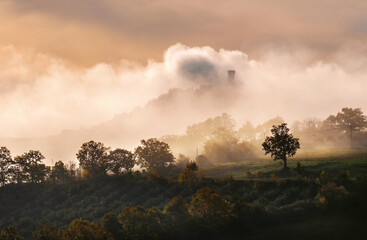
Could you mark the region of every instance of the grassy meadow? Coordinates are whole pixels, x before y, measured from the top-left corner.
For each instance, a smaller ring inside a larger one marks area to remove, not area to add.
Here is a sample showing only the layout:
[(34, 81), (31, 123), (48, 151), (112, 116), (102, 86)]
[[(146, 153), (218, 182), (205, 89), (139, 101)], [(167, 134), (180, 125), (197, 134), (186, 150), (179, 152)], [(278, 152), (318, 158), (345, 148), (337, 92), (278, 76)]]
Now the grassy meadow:
[[(336, 149), (300, 150), (295, 157), (288, 159), (288, 166), (293, 169), (299, 161), (305, 168), (306, 175), (313, 177), (318, 177), (323, 170), (330, 175), (335, 177), (345, 173), (346, 171), (350, 172), (351, 176), (358, 176), (367, 172), (367, 149), (345, 149), (340, 148)], [(212, 168), (202, 170), (203, 176), (216, 178), (221, 177), (227, 177), (231, 176), (236, 179), (244, 179), (249, 177), (248, 172), (250, 172), (252, 177), (270, 178), (272, 173), (277, 176), (277, 174), (282, 167), (283, 162), (280, 160), (274, 161), (268, 156), (264, 156), (245, 161), (234, 163), (219, 164)], [(258, 175), (257, 172), (264, 173)]]

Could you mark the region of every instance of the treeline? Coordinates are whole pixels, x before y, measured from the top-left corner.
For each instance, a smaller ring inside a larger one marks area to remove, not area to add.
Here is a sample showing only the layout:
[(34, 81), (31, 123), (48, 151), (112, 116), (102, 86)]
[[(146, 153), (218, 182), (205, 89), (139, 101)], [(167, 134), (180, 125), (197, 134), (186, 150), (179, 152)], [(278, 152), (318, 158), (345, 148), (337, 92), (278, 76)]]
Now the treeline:
[(40, 151), (31, 150), (21, 155), (12, 158), (10, 151), (5, 147), (0, 147), (0, 182), (2, 186), (12, 183), (26, 183), (30, 182), (37, 183), (47, 180), (57, 181), (61, 182), (78, 177), (88, 177), (92, 178), (105, 176), (109, 174), (111, 175), (132, 174), (132, 168), (139, 165), (143, 171), (162, 173), (166, 173), (169, 166), (173, 167), (174, 157), (167, 143), (152, 138), (150, 139), (141, 141), (141, 145), (136, 148), (134, 152), (119, 148), (113, 150), (100, 142), (90, 141), (83, 144), (76, 155), (79, 162), (78, 168), (75, 164), (66, 165), (61, 161), (56, 162), (54, 166), (47, 166), (42, 162), (45, 158)]
[[(40, 182), (49, 179), (56, 181), (61, 181), (77, 177), (96, 177), (108, 174), (121, 174), (132, 173), (133, 166), (138, 166), (144, 171), (155, 171), (160, 174), (167, 175), (177, 175), (193, 158), (200, 167), (207, 168), (218, 162), (234, 162), (255, 158), (255, 153), (262, 154), (261, 145), (264, 139), (270, 132), (271, 127), (285, 122), (281, 117), (277, 117), (255, 127), (250, 122), (246, 122), (243, 126), (235, 131), (235, 122), (229, 114), (222, 115), (188, 127), (185, 135), (180, 136), (176, 135), (165, 136), (159, 140), (154, 138), (141, 141), (141, 145), (136, 148), (134, 152), (122, 148), (113, 149), (106, 147), (103, 143), (91, 141), (83, 144), (77, 154), (79, 165), (71, 164), (67, 166), (61, 161), (56, 162), (54, 166), (47, 166), (43, 163), (44, 157), (39, 151), (30, 151), (19, 156), (12, 158), (9, 150), (5, 147), (0, 147), (0, 186), (10, 183)], [(294, 134), (301, 139), (303, 149), (322, 146), (337, 147), (367, 147), (367, 118), (359, 108), (343, 108), (339, 113), (330, 116), (324, 120), (308, 119), (301, 122), (297, 121), (292, 124), (291, 129)], [(176, 162), (170, 148), (179, 155)], [(204, 146), (199, 155), (198, 146)], [(188, 154), (188, 149), (191, 149), (191, 154)]]
[[(197, 151), (203, 160), (202, 166), (209, 166), (216, 163), (233, 162), (252, 159), (257, 156), (262, 155), (261, 146), (265, 137), (269, 135), (272, 128), (285, 122), (283, 118), (279, 116), (271, 119), (255, 126), (248, 121), (236, 129), (236, 123), (230, 115), (224, 114), (187, 127), (185, 135), (169, 135), (162, 138), (163, 141), (167, 142), (176, 154), (183, 153), (181, 154), (194, 158)], [(356, 147), (367, 147), (367, 118), (360, 108), (350, 108), (346, 107), (341, 109), (336, 115), (331, 115), (324, 120), (316, 118), (308, 118), (301, 121), (295, 121), (290, 126), (292, 133), (296, 136), (301, 139), (303, 149), (308, 149), (324, 147), (334, 148), (337, 147), (345, 148)]]

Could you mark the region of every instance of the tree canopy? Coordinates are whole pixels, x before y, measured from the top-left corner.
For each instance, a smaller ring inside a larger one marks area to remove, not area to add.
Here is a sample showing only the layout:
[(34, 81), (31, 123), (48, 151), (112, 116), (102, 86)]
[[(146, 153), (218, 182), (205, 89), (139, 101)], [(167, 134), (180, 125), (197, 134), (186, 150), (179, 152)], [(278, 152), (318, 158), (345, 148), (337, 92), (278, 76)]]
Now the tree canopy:
[(104, 144), (100, 142), (90, 141), (83, 144), (77, 154), (76, 153), (80, 165), (85, 172), (83, 172), (87, 175), (92, 176), (96, 176), (105, 175), (107, 171), (108, 167), (108, 161), (107, 156), (108, 156), (107, 152), (108, 148), (104, 146)]
[(282, 123), (281, 125), (275, 126), (271, 129), (272, 136), (267, 137), (262, 145), (265, 152), (265, 155), (270, 153), (274, 161), (279, 159), (283, 160), (284, 164), (284, 169), (288, 168), (287, 167), (287, 158), (295, 155), (297, 150), (300, 146), (299, 139), (293, 137), (293, 135), (289, 133), (289, 129), (286, 123)]
[(136, 148), (135, 152), (137, 159), (137, 163), (149, 171), (154, 168), (159, 169), (163, 168), (169, 164), (174, 162), (174, 157), (170, 150), (170, 148), (168, 144), (155, 138), (151, 138), (147, 140), (141, 140), (141, 145)]
[(15, 166), (16, 178), (18, 183), (23, 182), (39, 182), (45, 179), (47, 169), (43, 161), (45, 158), (40, 151), (29, 150), (28, 152), (14, 158)]
[(109, 171), (110, 169), (113, 173), (118, 174), (120, 173), (122, 169), (126, 171), (129, 171), (134, 167), (135, 163), (134, 154), (131, 152), (125, 149), (118, 148), (114, 150), (109, 152), (108, 159)]
[(332, 128), (336, 128), (344, 130), (360, 131), (367, 127), (367, 116), (365, 116), (360, 108), (352, 108), (344, 107), (346, 108), (342, 108), (341, 112), (339, 112), (335, 115), (330, 115), (324, 122), (325, 125)]

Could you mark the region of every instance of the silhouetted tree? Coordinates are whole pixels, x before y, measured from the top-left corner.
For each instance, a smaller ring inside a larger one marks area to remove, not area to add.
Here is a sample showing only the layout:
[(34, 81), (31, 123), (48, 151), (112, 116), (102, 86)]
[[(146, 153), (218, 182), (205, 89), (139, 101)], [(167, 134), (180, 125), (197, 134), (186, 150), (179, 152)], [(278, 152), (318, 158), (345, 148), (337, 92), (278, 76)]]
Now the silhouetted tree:
[(293, 137), (293, 135), (289, 133), (289, 129), (286, 123), (284, 123), (277, 126), (273, 126), (273, 129), (271, 130), (272, 136), (266, 138), (262, 145), (265, 152), (265, 155), (270, 153), (274, 160), (274, 161), (279, 159), (283, 160), (284, 164), (284, 169), (287, 169), (287, 158), (295, 155), (298, 148), (300, 148), (299, 139)]
[(108, 160), (107, 156), (108, 156), (107, 152), (108, 148), (104, 146), (104, 144), (100, 142), (99, 142), (90, 141), (83, 144), (82, 144), (81, 148), (76, 155), (79, 161), (79, 164), (83, 170), (85, 175), (93, 177), (104, 175), (106, 174), (108, 167)]
[(4, 186), (7, 182), (9, 179), (9, 175), (11, 170), (11, 166), (13, 162), (12, 159), (10, 152), (6, 147), (1, 147), (0, 150), (0, 186)]
[(40, 151), (38, 151), (30, 150), (30, 151), (14, 158), (14, 161), (16, 165), (16, 167), (14, 171), (16, 172), (16, 178), (18, 183), (25, 182), (39, 182), (45, 179), (47, 171), (45, 164), (41, 161), (46, 158), (42, 155)]
[(123, 168), (126, 172), (127, 172), (131, 170), (134, 167), (135, 163), (134, 154), (131, 152), (127, 150), (118, 148), (112, 151), (110, 151), (108, 158), (108, 165), (109, 165), (108, 169), (112, 171), (113, 173), (118, 174), (120, 173)]
[(194, 162), (189, 162), (186, 166), (184, 172), (182, 172), (179, 176), (178, 181), (187, 185), (190, 186), (198, 180), (196, 173), (198, 170), (198, 165)]
[(141, 146), (138, 146), (135, 151), (135, 154), (137, 158), (137, 163), (143, 167), (147, 168), (148, 172), (154, 168), (158, 170), (163, 168), (169, 164), (174, 162), (174, 157), (171, 152), (168, 144), (155, 138), (152, 138), (147, 140), (141, 140)]
[(60, 234), (55, 227), (49, 224), (42, 224), (37, 227), (36, 231), (32, 232), (32, 235), (35, 240), (60, 240), (61, 237)]
[(68, 179), (69, 177), (69, 173), (67, 168), (63, 162), (61, 161), (59, 161), (54, 164), (56, 165), (52, 167), (51, 175), (51, 179), (60, 181), (64, 181)]

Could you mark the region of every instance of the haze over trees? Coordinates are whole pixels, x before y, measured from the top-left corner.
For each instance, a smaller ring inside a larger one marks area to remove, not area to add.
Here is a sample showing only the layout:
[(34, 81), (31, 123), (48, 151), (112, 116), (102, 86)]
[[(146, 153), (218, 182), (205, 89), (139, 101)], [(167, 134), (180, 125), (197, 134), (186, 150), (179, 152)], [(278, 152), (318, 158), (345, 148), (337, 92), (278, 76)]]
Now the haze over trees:
[(341, 109), (341, 112), (339, 112), (335, 115), (331, 115), (327, 118), (326, 118), (324, 122), (325, 126), (333, 128), (340, 129), (348, 131), (355, 131), (359, 132), (366, 128), (367, 126), (367, 118), (363, 113), (360, 108), (350, 108), (346, 107)]
[[(99, 142), (90, 141), (82, 144), (77, 154), (80, 168), (57, 161), (53, 167), (45, 166), (43, 155), (38, 151), (29, 151), (12, 159), (10, 151), (3, 146), (0, 157), (3, 183), (0, 198), (0, 212), (6, 212), (0, 219), (0, 226), (0, 235), (5, 239), (22, 239), (15, 228), (9, 227), (11, 223), (15, 224), (27, 240), (31, 238), (31, 232), (34, 239), (78, 240), (83, 239), (109, 240), (126, 239), (201, 239), (209, 237), (255, 234), (248, 230), (266, 231), (270, 234), (283, 224), (276, 220), (280, 217), (287, 223), (295, 221), (299, 225), (299, 214), (311, 216), (309, 221), (326, 209), (322, 214), (325, 219), (327, 211), (333, 211), (341, 216), (345, 216), (338, 209), (348, 209), (355, 212), (354, 204), (365, 204), (365, 177), (356, 175), (343, 168), (340, 175), (330, 175), (326, 171), (310, 170), (307, 165), (290, 163), (290, 170), (285, 181), (279, 173), (284, 172), (276, 169), (269, 172), (252, 171), (260, 165), (269, 165), (265, 161), (239, 162), (233, 155), (241, 142), (255, 146), (264, 137), (262, 132), (271, 123), (281, 119), (275, 118), (258, 128), (247, 128), (255, 133), (252, 140), (244, 140), (234, 128), (215, 128), (203, 144), (214, 148), (213, 154), (221, 148), (226, 155), (217, 155), (224, 160), (210, 162), (205, 155), (215, 158), (207, 152), (203, 155), (197, 155), (194, 162), (188, 155), (180, 154), (176, 162), (169, 146), (166, 142), (154, 138), (141, 141), (141, 145), (132, 152), (122, 148), (112, 149)], [(286, 123), (274, 125), (262, 146), (267, 154), (271, 154), (274, 160), (281, 160), (286, 170), (288, 158), (295, 155), (300, 146), (298, 138), (293, 137)], [(300, 123), (313, 131), (321, 132), (320, 120), (308, 119)], [(355, 160), (359, 169), (363, 165), (363, 159), (358, 154)], [(210, 178), (205, 174), (211, 171), (218, 171), (221, 175)], [(210, 167), (199, 172), (206, 161)], [(288, 229), (278, 228), (280, 232), (287, 233)], [(343, 130), (337, 130), (342, 134), (348, 134)], [(132, 169), (139, 165), (139, 171)], [(237, 171), (234, 178), (231, 171)], [(328, 161), (322, 160), (323, 167)], [(247, 174), (251, 170), (254, 174)], [(364, 134), (361, 128), (360, 135)], [(270, 225), (275, 227), (269, 230)]]

